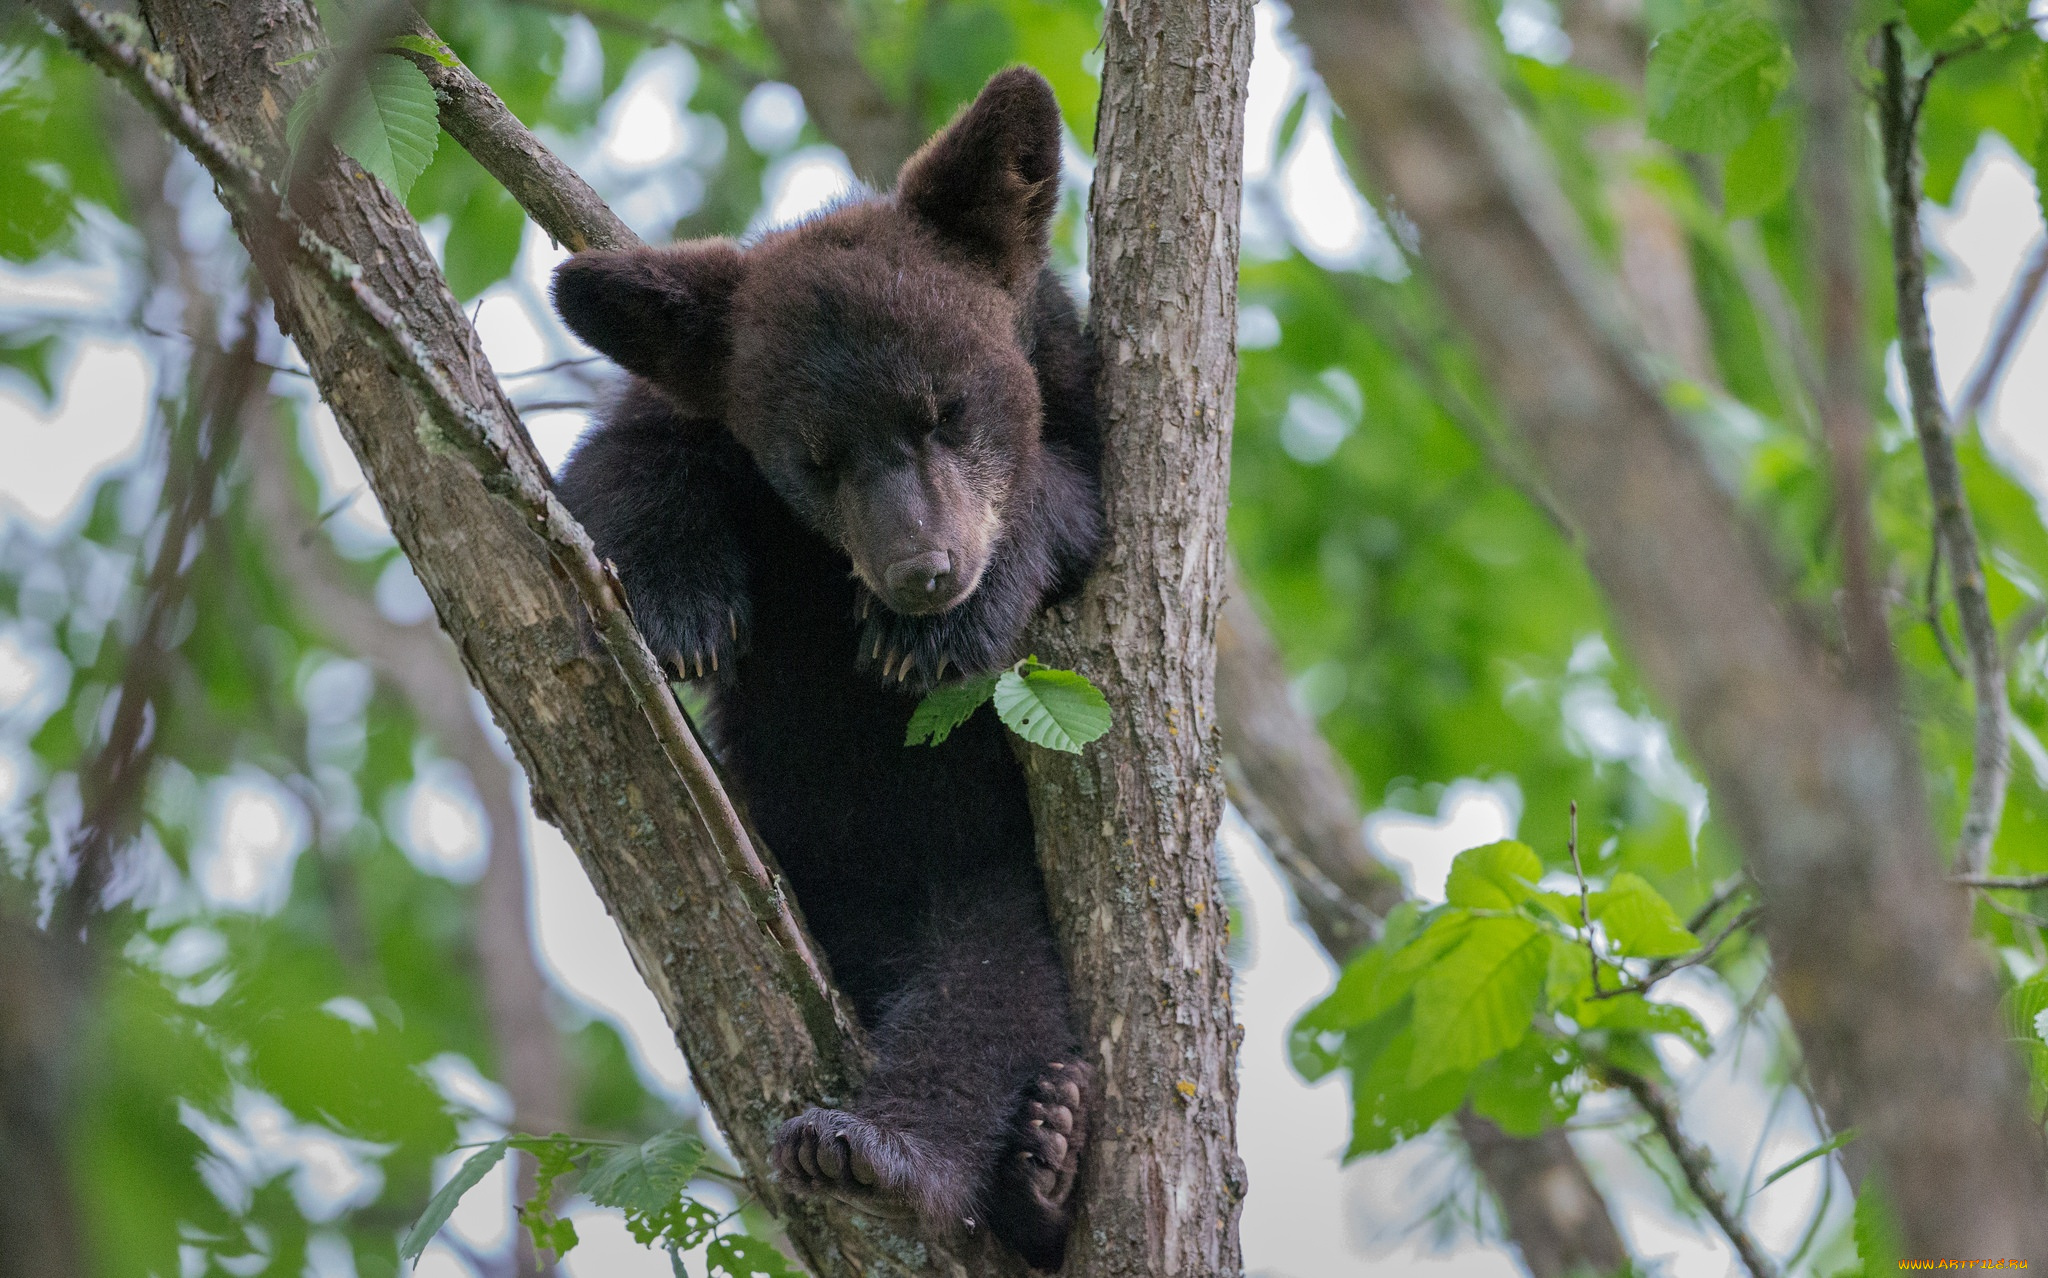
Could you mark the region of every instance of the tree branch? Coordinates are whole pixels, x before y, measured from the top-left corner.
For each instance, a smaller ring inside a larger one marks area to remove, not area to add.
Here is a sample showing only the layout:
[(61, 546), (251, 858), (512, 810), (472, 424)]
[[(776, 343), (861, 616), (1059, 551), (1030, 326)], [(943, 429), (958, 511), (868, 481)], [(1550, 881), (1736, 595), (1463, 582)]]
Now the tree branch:
[(1990, 338), (1965, 383), (1965, 390), (1954, 408), (1953, 421), (1972, 423), (1990, 401), (2005, 371), (2048, 280), (2048, 235), (2036, 241), (2002, 303)]
[(1647, 1077), (1605, 1061), (1599, 1067), (1606, 1078), (1627, 1090), (1648, 1117), (1679, 1165), (1688, 1186), (1729, 1240), (1752, 1278), (1777, 1278), (1777, 1268), (1747, 1229), (1714, 1182), (1712, 1156), (1685, 1136), (1677, 1106), (1658, 1084)]
[[(1975, 699), (1974, 764), (1954, 864), (1965, 875), (1985, 868), (2003, 813), (2010, 774), (2007, 690), (2003, 646), (1990, 610), (1982, 559), (1935, 367), (1926, 303), (1925, 251), (1921, 236), (1915, 112), (1896, 24), (1886, 24), (1881, 37), (1883, 78), (1878, 110), (1888, 193), (1897, 325), (1913, 420), (1934, 511), (1937, 552), (1946, 555)], [(1930, 617), (1939, 629), (1938, 610)]]
[[(2029, 1131), (2023, 1079), (1998, 1028), (1992, 975), (1969, 940), (1966, 904), (1943, 890), (1918, 766), (1891, 697), (1864, 678), (1848, 684), (1832, 674), (1828, 652), (1777, 607), (1774, 572), (1691, 436), (1645, 374), (1561, 191), (1533, 154), (1474, 38), (1442, 0), (1299, 0), (1294, 17), (1378, 184), (1417, 228), (1422, 259), (1573, 524), (1583, 531), (1589, 566), (1647, 683), (1671, 709), (1758, 884), (1777, 985), (1838, 1130), (1859, 1126), (1886, 1174), (1913, 1254), (2048, 1254), (2048, 1163)], [(1863, 384), (1836, 373), (1834, 416), (1853, 425)], [(1808, 155), (1837, 135), (1809, 129)], [(1830, 278), (1853, 299), (1853, 279)], [(1854, 226), (1839, 209), (1827, 221)]]

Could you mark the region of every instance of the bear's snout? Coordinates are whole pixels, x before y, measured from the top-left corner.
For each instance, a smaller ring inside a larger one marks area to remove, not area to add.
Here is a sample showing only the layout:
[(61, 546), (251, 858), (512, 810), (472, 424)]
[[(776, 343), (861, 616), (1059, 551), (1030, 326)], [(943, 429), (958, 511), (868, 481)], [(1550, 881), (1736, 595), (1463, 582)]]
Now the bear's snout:
[(890, 565), (884, 573), (885, 584), (896, 611), (907, 613), (935, 610), (935, 606), (951, 602), (953, 591), (952, 557), (946, 550), (934, 550), (907, 558)]

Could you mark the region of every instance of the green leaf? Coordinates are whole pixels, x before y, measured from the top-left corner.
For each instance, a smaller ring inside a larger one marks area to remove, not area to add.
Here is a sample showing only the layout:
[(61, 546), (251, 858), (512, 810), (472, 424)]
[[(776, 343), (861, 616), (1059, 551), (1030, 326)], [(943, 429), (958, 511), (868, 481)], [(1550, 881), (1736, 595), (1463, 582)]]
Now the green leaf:
[(12, 369), (24, 375), (35, 387), (39, 395), (39, 406), (46, 409), (52, 405), (55, 389), (49, 365), (56, 350), (57, 338), (49, 333), (29, 340), (9, 333), (0, 337), (0, 368)]
[(448, 284), (459, 301), (467, 302), (509, 275), (517, 259), (526, 223), (525, 212), (496, 180), (479, 181), (452, 220), (445, 248), (445, 267)]
[(1841, 1132), (1819, 1145), (1797, 1156), (1775, 1169), (1759, 1184), (1754, 1192), (1759, 1193), (1785, 1176), (1812, 1161), (1830, 1154), (1854, 1141), (1859, 1135), (1858, 1129), (1852, 1127)]
[(1606, 890), (1592, 894), (1590, 901), (1591, 918), (1602, 923), (1611, 942), (1625, 956), (1651, 958), (1681, 956), (1699, 948), (1701, 941), (1683, 926), (1672, 907), (1648, 881), (1630, 871), (1617, 874)]
[(430, 58), (445, 67), (454, 68), (461, 64), (445, 42), (412, 33), (403, 33), (390, 40), (390, 47), (396, 50), (407, 50)]
[(355, 95), (336, 123), (333, 144), (382, 181), (402, 200), (434, 154), (439, 138), (437, 99), (423, 71), (403, 56), (384, 54), (371, 59), (360, 86), (333, 86), (329, 71), (295, 101), (287, 115), (287, 140), (295, 157), (317, 110), (316, 105), (328, 93), (340, 91)]
[(1661, 36), (1651, 50), (1646, 78), (1651, 135), (1671, 145), (1700, 152), (1723, 152), (1740, 144), (1766, 115), (1781, 89), (1791, 80), (1792, 63), (1783, 39), (1761, 11), (1743, 0), (1729, 0), (1711, 7), (1691, 21)]
[(2009, 1033), (2016, 1040), (2038, 1040), (2042, 1038), (2040, 1017), (2048, 1010), (2048, 974), (2043, 974), (2017, 985), (2003, 996), (2001, 1002)]
[(1401, 1141), (1424, 1132), (1459, 1105), (1465, 1095), (1469, 1075), (1462, 1071), (1436, 1073), (1418, 1086), (1411, 1081), (1417, 1038), (1413, 1025), (1389, 1020), (1400, 1027), (1385, 1039), (1371, 1038), (1354, 1058), (1347, 1043), (1347, 1062), (1352, 1072), (1354, 1117), (1352, 1138), (1343, 1156), (1347, 1162), (1360, 1156), (1389, 1149)]
[(1853, 1220), (1853, 1234), (1859, 1258), (1867, 1275), (1897, 1272), (1903, 1248), (1903, 1241), (1895, 1213), (1889, 1201), (1889, 1195), (1878, 1175), (1869, 1175), (1857, 1194)]
[(1745, 141), (1728, 155), (1723, 174), (1724, 212), (1731, 219), (1757, 216), (1776, 207), (1794, 185), (1802, 145), (1795, 113), (1786, 110), (1763, 119)]
[(992, 694), (998, 715), (1007, 726), (1034, 745), (1078, 755), (1082, 746), (1104, 735), (1112, 719), (1106, 697), (1085, 678), (1072, 671), (1039, 667), (1022, 674), (1015, 670), (1002, 672)]
[(576, 1160), (584, 1146), (581, 1142), (559, 1136), (554, 1138), (521, 1140), (517, 1144), (532, 1153), (536, 1160), (535, 1190), (520, 1212), (537, 1249), (552, 1251), (558, 1260), (576, 1246), (578, 1239), (572, 1222), (555, 1216), (552, 1207), (554, 1189), (558, 1180), (576, 1170)]
[(800, 1274), (772, 1243), (747, 1235), (728, 1234), (712, 1241), (705, 1252), (711, 1278), (800, 1278)]
[(1545, 982), (1545, 998), (1551, 1007), (1569, 1012), (1581, 998), (1592, 992), (1593, 957), (1582, 943), (1560, 943), (1551, 948)]
[(1650, 1002), (1640, 994), (1632, 993), (1609, 998), (1583, 1000), (1571, 1014), (1584, 1029), (1625, 1030), (1646, 1033), (1669, 1033), (1677, 1035), (1702, 1057), (1709, 1055), (1712, 1049), (1711, 1038), (1695, 1014), (1680, 1005)]
[(998, 682), (997, 674), (939, 686), (925, 696), (913, 712), (908, 725), (905, 741), (905, 747), (928, 743), (933, 746), (941, 745), (954, 729), (967, 720), (979, 707), (993, 696)]
[(504, 1156), (511, 1143), (509, 1138), (500, 1138), (473, 1154), (431, 1198), (420, 1216), (399, 1242), (400, 1259), (417, 1260), (441, 1228), (447, 1222), (462, 1196), (476, 1185)]
[(684, 1197), (705, 1156), (705, 1145), (695, 1134), (679, 1129), (656, 1134), (641, 1144), (618, 1149), (590, 1168), (578, 1187), (595, 1204), (641, 1213), (661, 1212)]
[(1923, 45), (1931, 48), (1958, 20), (1974, 6), (1976, 0), (1903, 0), (1902, 7), (1908, 24)]
[(1549, 1127), (1559, 1126), (1575, 1114), (1588, 1077), (1571, 1045), (1532, 1034), (1517, 1046), (1479, 1068), (1472, 1076), (1468, 1098), (1474, 1110), (1517, 1137), (1533, 1137)]
[(1446, 899), (1453, 906), (1478, 909), (1511, 910), (1532, 895), (1535, 881), (1541, 877), (1543, 868), (1538, 855), (1525, 844), (1510, 839), (1465, 850), (1455, 857), (1447, 880)]
[(1425, 972), (1415, 989), (1415, 1050), (1407, 1082), (1418, 1086), (1439, 1073), (1470, 1070), (1520, 1042), (1528, 1032), (1543, 989), (1553, 938), (1534, 923), (1522, 918), (1474, 918), (1462, 943)]
[(1276, 162), (1285, 158), (1291, 148), (1309, 101), (1309, 95), (1305, 90), (1297, 94), (1292, 104), (1284, 114), (1278, 129), (1272, 153)]

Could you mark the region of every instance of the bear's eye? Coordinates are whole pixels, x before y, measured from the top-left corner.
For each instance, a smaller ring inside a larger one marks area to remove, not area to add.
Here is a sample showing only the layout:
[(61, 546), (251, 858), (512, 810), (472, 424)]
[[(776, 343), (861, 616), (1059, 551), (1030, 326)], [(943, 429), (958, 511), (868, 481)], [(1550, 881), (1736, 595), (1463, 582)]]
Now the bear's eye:
[(933, 432), (941, 441), (951, 445), (958, 445), (967, 442), (969, 433), (967, 421), (965, 400), (957, 397), (946, 402), (941, 408)]

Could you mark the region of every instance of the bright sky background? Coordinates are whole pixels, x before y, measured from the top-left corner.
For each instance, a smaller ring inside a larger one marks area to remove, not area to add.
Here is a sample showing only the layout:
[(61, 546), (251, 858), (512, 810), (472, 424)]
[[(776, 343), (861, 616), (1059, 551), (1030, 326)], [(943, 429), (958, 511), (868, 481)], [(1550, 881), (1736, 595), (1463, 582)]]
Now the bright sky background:
[[(1286, 891), (1250, 832), (1233, 821), (1223, 839), (1226, 866), (1245, 902), (1250, 944), (1236, 1003), (1248, 1031), (1241, 1058), (1240, 1141), (1252, 1183), (1242, 1223), (1248, 1273), (1275, 1278), (1361, 1273), (1486, 1277), (1519, 1272), (1507, 1252), (1462, 1241), (1440, 1249), (1415, 1225), (1463, 1156), (1447, 1140), (1423, 1141), (1340, 1170), (1350, 1111), (1340, 1079), (1306, 1087), (1284, 1061), (1286, 1025), (1330, 985), (1331, 965), (1292, 919)], [(84, 332), (48, 411), (12, 382), (0, 380), (0, 515), (56, 537), (79, 516), (77, 499), (100, 472), (135, 458), (153, 391), (149, 358), (118, 331), (132, 288), (105, 239), (81, 261), (32, 271), (0, 266), (0, 309), (65, 319)], [(1382, 225), (1345, 178), (1331, 143), (1328, 101), (1318, 92), (1289, 152), (1275, 156), (1271, 140), (1303, 67), (1275, 35), (1281, 16), (1261, 3), (1247, 127), (1246, 253), (1275, 253), (1291, 242), (1331, 269), (1399, 270)], [(603, 908), (558, 832), (528, 816), (532, 895), (544, 965), (569, 1005), (620, 1025), (648, 1081), (681, 1099), (689, 1089), (683, 1061)], [(1934, 214), (1929, 227), (1951, 267), (1930, 294), (1938, 365), (1952, 394), (1975, 359), (2015, 265), (2042, 227), (2027, 169), (2002, 144), (1983, 147), (1965, 175), (1956, 214)], [(592, 140), (564, 149), (638, 230), (664, 225), (700, 198), (675, 161), (736, 143), (679, 109), (697, 70), (679, 49), (643, 56)], [(305, 835), (303, 814), (282, 787), (251, 771), (213, 782), (203, 797), (215, 833), (196, 862), (200, 891), (221, 909), (275, 909)], [(1769, 1092), (1723, 1052), (1708, 1067), (1676, 1048), (1668, 1059), (1724, 1170), (1775, 1166), (1813, 1144), (1805, 1115), (1767, 1115)], [(238, 1127), (205, 1133), (227, 1156), (297, 1168), (293, 1184), (310, 1211), (328, 1211), (376, 1192), (375, 1167), (323, 1129), (299, 1126), (265, 1097), (238, 1102)], [(1520, 799), (1511, 789), (1467, 782), (1449, 787), (1436, 820), (1389, 812), (1368, 819), (1368, 834), (1425, 899), (1439, 899), (1451, 855), (1514, 831)], [(1676, 1278), (1720, 1278), (1732, 1268), (1726, 1243), (1658, 1206), (1666, 1200), (1614, 1133), (1596, 1130), (1578, 1143), (1613, 1197), (1636, 1205), (1622, 1221), (1636, 1252)], [(476, 323), (495, 366), (510, 373), (581, 351), (545, 307), (545, 281), (562, 254), (530, 227), (516, 275), (484, 298)], [(828, 146), (791, 151), (803, 106), (788, 87), (769, 85), (751, 99), (741, 122), (748, 141), (778, 155), (763, 181), (769, 220), (793, 219), (848, 189), (845, 159)], [(481, 814), (459, 769), (434, 764), (385, 821), (421, 868), (467, 882), (481, 870)], [(1989, 444), (2041, 493), (2048, 492), (2048, 326), (2034, 320), (1983, 426)], [(308, 431), (328, 503), (350, 499), (330, 525), (345, 552), (374, 553), (390, 536), (329, 414), (316, 409)], [(1635, 761), (1685, 802), (1698, 788), (1674, 761), (1660, 725), (1630, 721), (1592, 689), (1571, 718), (1588, 751)], [(667, 1261), (634, 1245), (609, 1217), (585, 1211), (576, 1221), (584, 1242), (566, 1266), (578, 1278), (666, 1275)], [(1751, 1201), (1751, 1221), (1767, 1247), (1788, 1252), (1822, 1188), (1823, 1164), (1811, 1164)], [(0, 708), (19, 708), (47, 692), (48, 655), (0, 629)], [(494, 1250), (509, 1237), (509, 1190), (499, 1173), (458, 1212), (455, 1227), (472, 1246)], [(343, 724), (359, 711), (368, 676), (356, 662), (336, 661), (309, 684), (309, 714)], [(1552, 59), (1569, 49), (1542, 0), (1522, 0), (1502, 20), (1517, 48)], [(528, 423), (545, 456), (558, 465), (586, 422), (582, 412), (533, 413)], [(1666, 986), (1719, 1033), (1734, 1011), (1705, 978)], [(400, 566), (378, 587), (379, 604), (400, 620), (423, 616), (420, 588)], [(443, 1089), (492, 1101), (496, 1089), (456, 1057), (439, 1063)], [(346, 1248), (319, 1243), (311, 1271), (322, 1278), (349, 1274)], [(1303, 420), (1300, 446), (1319, 450), (1353, 424)], [(168, 962), (194, 961), (216, 940), (197, 928), (167, 949)], [(19, 756), (0, 747), (0, 807), (26, 778)], [(199, 201), (186, 230), (198, 241), (223, 234), (225, 221)], [(435, 1278), (467, 1272), (451, 1250), (437, 1246), (419, 1270)], [(576, 27), (567, 74), (586, 73), (595, 41)], [(1272, 324), (1268, 316), (1247, 316), (1247, 338)]]

